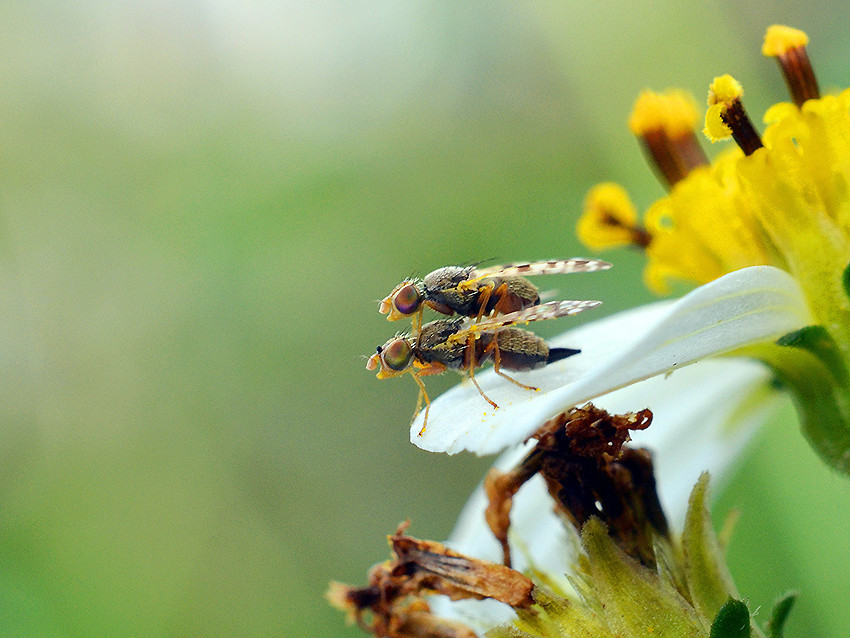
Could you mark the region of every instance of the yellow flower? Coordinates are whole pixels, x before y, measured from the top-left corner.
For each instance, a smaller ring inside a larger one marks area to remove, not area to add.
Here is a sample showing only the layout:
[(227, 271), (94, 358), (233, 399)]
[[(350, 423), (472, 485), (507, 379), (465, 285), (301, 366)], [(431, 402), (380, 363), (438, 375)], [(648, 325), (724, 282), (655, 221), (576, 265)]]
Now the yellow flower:
[[(588, 195), (578, 234), (591, 248), (630, 243), (646, 252), (645, 284), (656, 293), (669, 294), (673, 282), (702, 285), (749, 266), (768, 265), (787, 271), (800, 287), (813, 320), (812, 325), (777, 342), (792, 349), (765, 345), (743, 352), (767, 362), (792, 390), (807, 434), (823, 456), (838, 468), (850, 469), (850, 365), (850, 152), (850, 89), (835, 95), (821, 95), (806, 49), (808, 38), (802, 31), (775, 25), (767, 30), (762, 53), (777, 59), (794, 101), (773, 105), (765, 114), (766, 129), (760, 135), (745, 111), (742, 85), (728, 74), (714, 79), (710, 87), (704, 132), (713, 143), (732, 136), (739, 148), (723, 152), (710, 163), (700, 161), (693, 148), (695, 131), (683, 131), (683, 98), (676, 92), (640, 96), (630, 123), (670, 191), (647, 209), (640, 224), (636, 217), (611, 214), (612, 203), (599, 197), (599, 189), (613, 190), (611, 184), (598, 187)], [(621, 189), (616, 210), (627, 211), (634, 208)], [(652, 125), (635, 126), (636, 121)]]
[[(798, 104), (784, 103), (773, 106), (764, 117), (769, 124), (760, 138), (742, 108), (743, 89), (731, 76), (721, 76), (712, 83), (705, 130), (713, 141), (732, 135), (743, 148), (721, 154), (709, 166), (693, 161), (686, 163), (691, 167), (684, 178), (672, 180), (669, 194), (649, 208), (643, 221), (650, 241), (632, 242), (647, 247), (646, 281), (650, 288), (659, 293), (668, 293), (670, 281), (680, 280), (700, 285), (734, 270), (753, 265), (773, 265), (789, 271), (802, 285), (815, 311), (828, 305), (832, 316), (837, 305), (846, 321), (848, 306), (841, 277), (850, 259), (850, 227), (848, 221), (850, 170), (850, 94), (808, 98)], [(657, 130), (677, 130), (680, 138), (691, 138), (683, 132), (683, 99), (679, 91), (660, 95), (645, 93), (638, 99), (630, 125), (643, 141), (658, 168), (668, 178), (670, 171), (658, 159)], [(783, 60), (789, 50), (805, 56), (805, 33), (777, 26), (768, 29), (764, 51)], [(599, 247), (606, 232), (611, 236), (622, 235), (622, 226), (600, 219), (598, 201), (591, 192), (583, 219), (579, 222), (580, 238), (592, 234), (587, 226), (594, 226), (596, 241), (585, 242), (591, 247)], [(791, 76), (792, 94), (810, 83), (796, 77), (814, 77), (809, 65), (804, 73), (783, 67)], [(667, 145), (666, 156), (691, 157), (683, 145)], [(635, 126), (634, 122), (652, 120), (646, 111), (655, 111), (654, 127)]]

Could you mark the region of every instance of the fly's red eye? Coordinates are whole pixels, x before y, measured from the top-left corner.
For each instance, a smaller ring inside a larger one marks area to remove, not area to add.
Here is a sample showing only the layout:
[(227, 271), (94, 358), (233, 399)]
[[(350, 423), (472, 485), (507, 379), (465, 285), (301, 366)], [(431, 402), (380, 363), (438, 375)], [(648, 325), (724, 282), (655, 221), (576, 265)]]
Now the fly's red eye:
[(416, 286), (411, 282), (400, 287), (393, 298), (393, 304), (397, 311), (404, 315), (408, 315), (417, 311), (421, 304), (422, 298), (420, 293)]
[(410, 364), (412, 356), (412, 348), (409, 342), (404, 339), (396, 339), (386, 344), (381, 353), (382, 360), (387, 367), (393, 370), (398, 371), (406, 369)]

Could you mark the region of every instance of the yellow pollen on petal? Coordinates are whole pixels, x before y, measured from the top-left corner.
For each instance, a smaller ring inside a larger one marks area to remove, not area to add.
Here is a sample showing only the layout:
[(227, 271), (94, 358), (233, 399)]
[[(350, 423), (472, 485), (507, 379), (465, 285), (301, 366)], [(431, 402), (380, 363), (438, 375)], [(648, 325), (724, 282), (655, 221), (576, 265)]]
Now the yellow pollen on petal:
[(768, 57), (775, 57), (783, 55), (793, 49), (807, 47), (809, 40), (807, 34), (803, 31), (782, 25), (773, 25), (767, 28), (762, 48), (762, 54)]
[(659, 200), (645, 213), (645, 224), (653, 239), (647, 250), (648, 262), (644, 279), (653, 291), (663, 294), (669, 292), (669, 281), (679, 280), (697, 285), (708, 282), (729, 272), (746, 266), (769, 263), (771, 259), (771, 250), (764, 237), (756, 219), (748, 212), (735, 179), (734, 167), (741, 155), (737, 149), (724, 154), (710, 166), (697, 169), (675, 187), (668, 196)]

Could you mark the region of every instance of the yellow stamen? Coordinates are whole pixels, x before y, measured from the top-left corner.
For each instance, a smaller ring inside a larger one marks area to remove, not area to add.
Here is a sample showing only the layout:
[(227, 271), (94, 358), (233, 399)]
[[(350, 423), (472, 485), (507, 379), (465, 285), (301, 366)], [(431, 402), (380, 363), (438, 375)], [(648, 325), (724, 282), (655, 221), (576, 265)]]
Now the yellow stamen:
[(749, 155), (763, 146), (760, 138), (755, 128), (747, 115), (742, 103), (743, 89), (740, 83), (728, 74), (715, 78), (710, 87), (708, 99), (709, 108), (706, 114), (706, 126), (704, 130), (707, 137), (713, 142), (728, 138), (730, 134), (745, 154)]
[(724, 75), (715, 78), (710, 87), (708, 98), (708, 110), (705, 117), (705, 126), (704, 133), (712, 143), (727, 139), (732, 135), (732, 131), (723, 118), (724, 113), (734, 101), (740, 100), (743, 95), (743, 86), (730, 75)]
[(671, 90), (660, 94), (645, 89), (638, 97), (629, 120), (630, 129), (639, 138), (661, 177), (668, 186), (672, 186), (686, 177), (690, 171), (699, 166), (707, 164), (707, 159), (700, 146), (695, 134), (695, 128), (698, 117), (696, 102), (690, 94), (680, 90)]
[(808, 100), (818, 98), (820, 94), (816, 77), (807, 53), (808, 36), (802, 31), (781, 25), (773, 25), (767, 29), (762, 49), (764, 55), (770, 57), (776, 57), (795, 103), (800, 106)]

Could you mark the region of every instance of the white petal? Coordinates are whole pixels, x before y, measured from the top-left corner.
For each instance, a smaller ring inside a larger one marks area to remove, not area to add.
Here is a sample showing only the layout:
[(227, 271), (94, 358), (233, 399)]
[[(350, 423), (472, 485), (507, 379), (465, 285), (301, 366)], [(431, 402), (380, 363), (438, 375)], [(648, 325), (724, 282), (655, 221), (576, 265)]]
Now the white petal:
[(517, 379), (540, 388), (539, 393), (525, 390), (500, 378), (491, 371), (475, 376), (483, 390), (501, 406), (492, 410), (470, 382), (462, 383), (431, 403), (426, 433), (419, 437), (424, 410), (411, 426), (411, 441), (422, 449), (452, 454), (466, 450), (482, 455), (494, 453), (523, 441), (547, 419), (568, 408), (638, 381), (758, 342), (769, 341), (813, 322), (798, 283), (784, 271), (768, 266), (757, 266), (736, 271), (698, 288), (676, 302), (662, 302), (623, 313), (579, 327), (554, 340), (552, 345), (582, 348), (582, 353), (531, 372), (513, 374)]
[[(675, 529), (681, 529), (690, 492), (700, 473), (707, 469), (711, 474), (714, 489), (722, 483), (731, 465), (759, 425), (768, 420), (789, 398), (772, 387), (770, 371), (756, 362), (732, 359), (720, 359), (697, 363), (668, 377), (658, 376), (597, 398), (593, 402), (611, 412), (621, 413), (648, 406), (654, 413), (653, 423), (647, 430), (634, 433), (632, 445), (646, 447), (653, 451), (659, 494), (670, 524)], [(573, 543), (562, 522), (554, 513), (552, 501), (540, 476), (536, 476), (515, 495), (511, 518), (510, 538), (514, 567), (522, 571), (535, 565), (568, 591), (569, 585), (565, 577), (573, 559)], [(501, 548), (485, 523), (486, 496), (479, 485), (464, 508), (448, 543), (454, 549), (468, 555), (496, 562), (501, 561)], [(512, 619), (513, 611), (507, 605), (491, 604), (484, 608), (436, 600), (435, 613), (472, 624), (481, 632)], [(524, 444), (503, 453), (494, 464), (501, 469), (512, 468), (532, 444)]]

